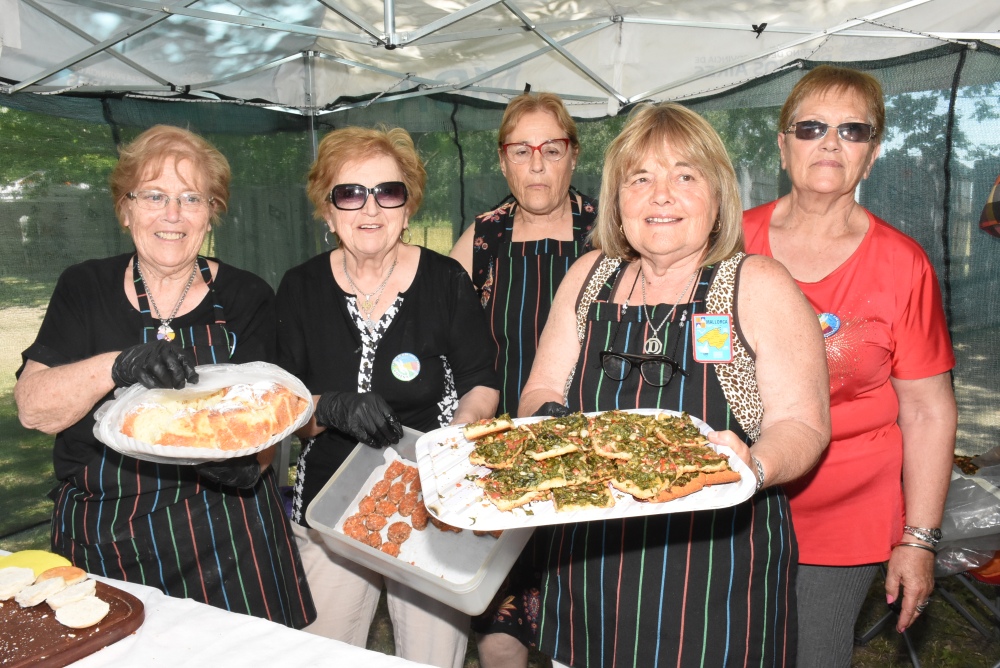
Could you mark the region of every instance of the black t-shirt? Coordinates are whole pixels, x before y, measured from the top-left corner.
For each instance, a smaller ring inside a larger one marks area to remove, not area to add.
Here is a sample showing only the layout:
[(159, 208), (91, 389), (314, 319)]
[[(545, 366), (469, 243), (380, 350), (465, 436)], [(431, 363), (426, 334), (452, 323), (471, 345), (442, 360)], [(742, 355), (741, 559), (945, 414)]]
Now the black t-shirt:
[[(476, 386), (499, 387), (493, 368), (494, 348), (470, 278), (458, 262), (423, 248), (413, 283), (401, 294), (402, 305), (378, 343), (371, 373), (371, 389), (387, 401), (404, 425), (423, 432), (438, 428), (439, 405), (445, 392), (444, 356), (451, 368), (458, 398)], [(357, 392), (362, 348), (361, 335), (348, 309), (346, 294), (334, 280), (328, 251), (287, 272), (278, 288), (278, 364), (301, 379), (315, 396), (328, 391)], [(334, 429), (326, 429), (309, 450), (307, 488), (303, 498), (306, 505), (354, 447), (357, 442)], [(407, 353), (419, 360), (419, 373), (408, 381), (393, 374), (393, 361), (401, 362)]]
[[(143, 341), (144, 318), (130, 303), (124, 289), (125, 274), (133, 253), (108, 258), (86, 261), (65, 270), (59, 278), (35, 342), (22, 353), (23, 362), (31, 360), (53, 367), (83, 360), (107, 352), (119, 351)], [(252, 361), (273, 361), (275, 345), (273, 291), (267, 283), (252, 273), (220, 263), (211, 290), (195, 310), (174, 319), (171, 325), (175, 330), (213, 322), (219, 306), (226, 319), (226, 328), (235, 344), (231, 359), (216, 362), (242, 363)], [(58, 479), (66, 480), (99, 457), (103, 446), (93, 434), (93, 413), (114, 394), (109, 393), (82, 419), (56, 435), (54, 451), (55, 474)]]

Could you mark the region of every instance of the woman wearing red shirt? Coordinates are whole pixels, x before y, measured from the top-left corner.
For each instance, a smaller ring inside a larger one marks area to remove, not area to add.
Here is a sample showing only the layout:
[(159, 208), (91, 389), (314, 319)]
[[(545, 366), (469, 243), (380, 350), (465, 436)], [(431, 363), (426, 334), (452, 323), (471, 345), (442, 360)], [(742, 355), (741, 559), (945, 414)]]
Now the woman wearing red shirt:
[(746, 252), (771, 256), (785, 265), (815, 309), (824, 332), (831, 387), (832, 442), (814, 471), (787, 486), (800, 553), (798, 578), (799, 666), (849, 666), (856, 618), (880, 563), (889, 560), (885, 588), (888, 603), (902, 602), (896, 629), (905, 630), (922, 610), (933, 588), (934, 551), (950, 475), (957, 418), (950, 374), (954, 359), (934, 269), (919, 244), (864, 209), (855, 200), (856, 187), (870, 172), (879, 153), (885, 113), (881, 87), (872, 76), (845, 68), (820, 66), (798, 81), (781, 110), (778, 141), (782, 164), (793, 184), (790, 194), (744, 213)]

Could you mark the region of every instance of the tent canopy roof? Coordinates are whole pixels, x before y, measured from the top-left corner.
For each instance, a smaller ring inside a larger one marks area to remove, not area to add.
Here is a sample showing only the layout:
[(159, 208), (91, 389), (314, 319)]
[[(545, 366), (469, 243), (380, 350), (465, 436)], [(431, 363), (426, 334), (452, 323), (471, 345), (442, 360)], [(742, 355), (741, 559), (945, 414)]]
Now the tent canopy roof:
[(6, 92), (122, 92), (170, 97), (179, 95), (252, 101), (303, 114), (330, 114), (357, 106), (436, 93), (457, 93), (503, 103), (529, 86), (561, 94), (577, 117), (613, 116), (622, 106), (642, 100), (686, 99), (716, 93), (804, 60), (846, 62), (887, 59), (957, 41), (977, 40), (1000, 46), (1000, 4), (992, 0), (914, 0), (899, 3), (882, 0), (765, 0), (742, 4), (726, 0), (527, 0), (250, 0), (172, 0), (154, 3), (143, 0), (0, 0), (0, 75)]

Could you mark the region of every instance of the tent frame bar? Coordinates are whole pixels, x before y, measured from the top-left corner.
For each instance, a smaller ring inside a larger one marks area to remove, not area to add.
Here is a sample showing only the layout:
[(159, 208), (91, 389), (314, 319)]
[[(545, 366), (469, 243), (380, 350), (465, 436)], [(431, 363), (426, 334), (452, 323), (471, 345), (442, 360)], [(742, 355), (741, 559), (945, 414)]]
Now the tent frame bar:
[[(91, 47), (33, 76), (28, 78), (9, 88), (8, 93), (15, 93), (24, 88), (49, 77), (115, 45), (133, 36), (142, 32), (167, 19), (167, 16), (154, 16), (142, 22), (135, 28), (118, 32), (107, 39), (96, 43)], [(199, 0), (187, 0), (186, 7), (193, 4)]]
[(818, 39), (829, 37), (851, 27), (917, 6), (924, 4), (933, 0), (908, 0), (908, 1), (874, 13), (862, 18), (852, 19), (826, 30), (810, 34), (783, 44), (760, 54), (756, 54), (741, 60), (727, 63), (721, 67), (677, 80), (639, 94), (631, 98), (628, 102), (636, 102), (665, 92), (679, 87), (686, 84), (706, 78), (740, 65), (764, 58), (782, 51), (790, 50), (799, 45)]
[[(51, 20), (57, 23), (92, 44), (97, 44), (99, 40), (73, 24), (35, 0), (22, 0), (28, 5)], [(109, 55), (117, 59), (129, 67), (163, 85), (169, 86), (170, 82), (159, 75), (149, 70), (115, 50), (116, 49), (103, 49)]]

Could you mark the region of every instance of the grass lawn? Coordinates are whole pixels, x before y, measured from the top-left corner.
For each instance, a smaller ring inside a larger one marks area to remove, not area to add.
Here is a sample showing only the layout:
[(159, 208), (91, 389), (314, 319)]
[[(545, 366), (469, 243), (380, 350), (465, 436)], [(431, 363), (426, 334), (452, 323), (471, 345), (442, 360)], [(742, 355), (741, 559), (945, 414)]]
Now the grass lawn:
[(12, 393), (0, 394), (0, 432), (6, 435), (7, 444), (0, 452), (0, 537), (46, 523), (52, 512), (52, 502), (46, 495), (56, 484), (51, 461), (52, 437), (41, 433), (24, 429), (17, 420)]

